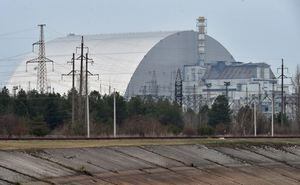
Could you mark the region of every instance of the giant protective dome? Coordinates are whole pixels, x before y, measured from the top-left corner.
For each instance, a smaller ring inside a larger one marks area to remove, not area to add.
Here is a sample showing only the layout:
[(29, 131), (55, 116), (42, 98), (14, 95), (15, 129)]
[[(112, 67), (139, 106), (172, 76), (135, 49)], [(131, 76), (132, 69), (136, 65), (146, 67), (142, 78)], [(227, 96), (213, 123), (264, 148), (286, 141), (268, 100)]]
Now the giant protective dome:
[[(97, 90), (107, 94), (110, 86), (123, 94), (129, 96), (140, 95), (144, 93), (144, 88), (155, 80), (158, 86), (158, 95), (171, 96), (173, 95), (175, 76), (177, 69), (189, 64), (195, 64), (197, 60), (197, 32), (191, 31), (182, 31), (178, 32), (160, 32), (138, 33), (114, 34), (84, 35), (85, 46), (89, 47), (89, 55), (95, 62), (89, 66), (90, 73), (100, 74), (100, 81), (95, 77), (91, 77), (89, 81), (89, 90)], [(67, 77), (61, 78), (61, 74), (66, 74), (70, 72), (72, 68), (71, 64), (66, 62), (71, 60), (72, 53), (76, 51), (76, 47), (80, 46), (81, 36), (75, 35), (70, 35), (65, 37), (57, 38), (46, 43), (46, 56), (54, 61), (54, 71), (52, 71), (50, 63), (47, 64), (48, 78), (48, 84), (54, 92), (64, 93), (71, 89), (71, 76)], [(8, 83), (8, 87), (18, 86), (26, 90), (31, 89), (36, 89), (36, 64), (29, 64), (26, 73), (26, 61), (37, 56), (37, 53), (33, 53), (24, 57), (16, 68)], [(207, 35), (205, 46), (206, 53), (205, 58), (206, 62), (222, 61), (235, 62), (232, 56), (218, 41)], [(79, 69), (80, 62), (76, 61), (76, 69)]]

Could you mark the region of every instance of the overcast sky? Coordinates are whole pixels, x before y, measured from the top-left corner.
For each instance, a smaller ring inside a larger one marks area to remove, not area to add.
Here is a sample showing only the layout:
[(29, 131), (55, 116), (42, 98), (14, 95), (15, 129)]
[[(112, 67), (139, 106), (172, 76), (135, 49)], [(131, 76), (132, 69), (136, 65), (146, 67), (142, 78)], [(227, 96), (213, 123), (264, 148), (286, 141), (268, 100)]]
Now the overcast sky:
[(275, 69), (280, 66), (280, 61), (283, 57), (292, 74), (296, 65), (300, 63), (300, 0), (295, 0), (0, 0), (0, 83), (4, 83), (7, 79), (7, 75), (13, 70), (18, 58), (11, 58), (11, 56), (20, 55), (31, 51), (31, 44), (38, 40), (38, 29), (36, 25), (40, 23), (46, 23), (46, 39), (48, 40), (65, 35), (70, 32), (78, 34), (87, 34), (133, 32), (189, 30), (196, 29), (196, 17), (201, 16), (206, 16), (208, 24), (208, 34), (216, 39), (226, 47), (236, 60), (244, 62), (267, 62)]

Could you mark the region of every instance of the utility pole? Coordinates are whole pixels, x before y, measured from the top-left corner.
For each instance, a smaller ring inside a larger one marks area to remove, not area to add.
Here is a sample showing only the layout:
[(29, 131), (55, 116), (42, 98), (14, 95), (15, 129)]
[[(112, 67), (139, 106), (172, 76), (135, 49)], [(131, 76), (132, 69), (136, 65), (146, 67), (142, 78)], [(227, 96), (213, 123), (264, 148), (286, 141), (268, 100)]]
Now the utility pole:
[[(93, 60), (88, 57), (88, 53), (86, 53), (85, 58), (86, 63), (84, 64), (86, 65), (85, 68), (85, 93), (86, 99), (85, 104), (86, 102), (85, 106), (86, 104), (85, 120), (87, 128), (87, 136), (89, 139), (90, 135), (90, 128), (89, 111), (89, 99), (88, 82), (88, 76), (98, 76), (98, 80), (99, 78), (99, 74), (91, 74), (93, 73), (89, 72), (88, 67), (88, 62), (93, 63)], [(82, 75), (83, 77), (83, 74)]]
[(114, 106), (114, 137), (116, 137), (116, 133), (117, 135), (116, 130), (116, 92), (114, 88), (113, 98), (114, 102), (113, 100)]
[[(84, 39), (82, 35), (81, 39), (81, 43), (80, 47), (76, 47), (76, 52), (78, 48), (79, 50), (80, 48), (80, 56), (75, 60), (80, 60), (80, 74), (79, 93), (78, 101), (79, 107), (79, 113), (78, 113), (80, 118), (79, 122), (83, 122), (84, 119), (87, 126), (87, 128), (89, 124), (87, 111), (88, 103), (88, 80), (87, 82), (88, 76), (98, 76), (98, 80), (99, 78), (99, 74), (95, 74), (95, 75), (91, 73), (87, 70), (88, 68), (88, 63), (89, 61), (93, 62), (92, 59), (90, 59), (88, 58), (89, 48), (85, 46), (84, 45)], [(83, 101), (84, 103), (83, 92), (83, 88), (85, 88), (85, 93), (87, 97), (85, 99), (87, 100), (85, 101), (86, 105), (84, 109)], [(86, 68), (85, 72), (84, 71), (84, 59), (86, 59), (85, 70)], [(86, 51), (86, 56), (84, 56), (84, 48)], [(85, 86), (84, 83), (84, 73), (85, 73)], [(89, 131), (88, 134), (86, 135), (89, 135)], [(84, 112), (85, 109), (85, 114)]]
[(257, 134), (257, 113), (256, 106), (256, 102), (255, 99), (253, 104), (254, 108), (254, 135), (256, 138)]
[(271, 135), (273, 138), (274, 134), (274, 121), (275, 107), (274, 108), (275, 104), (275, 101), (274, 103), (275, 99), (274, 87), (274, 83), (275, 83), (273, 80), (272, 87), (272, 113), (271, 128)]
[(86, 90), (86, 116), (87, 132), (87, 136), (89, 139), (90, 135), (90, 129), (89, 114), (89, 101), (88, 86), (88, 53), (86, 53), (86, 58), (85, 56), (86, 62), (86, 69), (85, 73), (86, 77), (85, 75), (86, 84), (85, 82), (86, 88), (85, 86)]
[(100, 80), (99, 93), (101, 95), (102, 95), (102, 91), (101, 80)]
[(271, 135), (273, 138), (274, 134), (274, 96), (275, 98), (274, 93), (274, 85), (275, 81), (273, 79), (272, 84), (272, 94), (271, 99), (267, 93), (267, 91), (265, 91), (265, 96), (263, 100), (267, 99), (271, 101), (272, 110), (270, 111), (272, 111), (271, 114)]
[(225, 87), (226, 89), (225, 88), (226, 92), (226, 96), (228, 99), (229, 101), (228, 92), (228, 86), (230, 86), (230, 82), (228, 81), (229, 82), (224, 82)]
[(73, 53), (72, 60), (72, 125), (76, 124), (75, 123), (75, 53)]
[(261, 85), (259, 81), (258, 83), (258, 89), (259, 87), (258, 92), (258, 103), (259, 107), (258, 107), (260, 111), (261, 109)]
[(28, 92), (32, 91), (31, 90), (31, 83), (32, 82), (28, 81)]
[(84, 53), (83, 49), (84, 51), (84, 46), (83, 35), (81, 41), (81, 45), (80, 50), (81, 48), (80, 57), (80, 84), (79, 91), (79, 95), (82, 96), (83, 86), (83, 62), (84, 56), (83, 51)]
[(83, 118), (83, 113), (82, 100), (83, 96), (82, 98), (83, 84), (83, 59), (84, 57), (83, 52), (84, 48), (84, 44), (83, 35), (81, 39), (80, 54), (80, 75), (79, 92), (78, 102), (79, 106), (79, 122), (82, 122)]
[[(93, 63), (93, 60), (88, 58), (88, 56), (89, 48), (84, 46), (83, 35), (81, 38), (81, 43), (80, 47), (76, 47), (76, 52), (77, 54), (77, 49), (80, 49), (80, 53), (79, 57), (75, 58), (75, 53), (73, 53), (72, 62), (71, 60), (72, 66), (72, 71), (67, 74), (62, 74), (62, 78), (64, 76), (71, 76), (72, 74), (72, 124), (76, 123), (75, 122), (75, 116), (77, 117), (80, 124), (84, 122), (87, 127), (87, 137), (90, 137), (90, 133), (89, 112), (89, 99), (88, 94), (89, 96), (88, 87), (88, 76), (98, 76), (98, 80), (99, 78), (99, 74), (92, 74), (92, 73), (88, 71), (88, 62)], [(75, 66), (75, 62), (76, 60), (80, 60), (80, 69), (79, 73), (80, 77), (79, 90), (78, 102), (78, 106), (75, 106), (75, 92), (76, 94), (75, 85), (75, 76), (78, 71), (76, 71)], [(85, 100), (84, 102), (83, 92), (83, 88), (85, 88)], [(78, 107), (78, 111), (79, 112), (75, 113), (75, 108)], [(84, 58), (85, 60), (85, 71), (83, 71), (84, 67)], [(84, 49), (86, 49), (86, 53), (84, 57), (84, 54)], [(84, 77), (85, 79), (85, 84), (84, 81)]]
[(196, 113), (197, 105), (196, 100), (197, 102), (196, 97), (196, 87), (197, 86), (193, 85), (193, 108), (195, 113)]
[(285, 109), (284, 94), (284, 78), (286, 78), (288, 77), (284, 75), (284, 70), (286, 69), (287, 71), (287, 68), (284, 67), (284, 61), (282, 58), (281, 62), (282, 60), (282, 64), (280, 69), (281, 71), (281, 75), (278, 77), (281, 78), (281, 126), (283, 126), (284, 122)]
[(207, 105), (210, 104), (210, 89), (212, 85), (211, 83), (206, 83), (205, 86), (206, 84), (207, 96)]
[(249, 94), (248, 93), (248, 84), (246, 84), (246, 104), (248, 105)]
[(38, 26), (40, 27), (40, 38), (38, 42), (33, 43), (33, 51), (34, 49), (34, 45), (39, 45), (39, 48), (38, 57), (30, 60), (26, 61), (26, 72), (27, 70), (27, 64), (32, 63), (36, 63), (38, 64), (37, 79), (37, 87), (41, 94), (42, 93), (47, 93), (48, 89), (47, 76), (47, 68), (46, 64), (47, 62), (51, 62), (52, 64), (52, 71), (54, 70), (53, 61), (47, 58), (45, 54), (45, 50), (44, 31), (44, 27), (47, 25), (43, 24), (39, 24)]
[(297, 118), (298, 124), (300, 127), (300, 86), (298, 83), (297, 88)]
[(68, 76), (72, 75), (72, 90), (71, 88), (72, 96), (72, 125), (76, 124), (75, 123), (75, 92), (76, 94), (75, 85), (75, 73), (76, 75), (75, 66), (75, 53), (73, 53), (72, 60), (69, 62), (66, 63), (72, 63), (72, 68), (71, 72), (70, 72), (67, 74), (63, 74), (61, 75), (63, 79), (63, 76)]
[(283, 116), (284, 118), (284, 112), (285, 114), (284, 109), (284, 103), (285, 105), (284, 98), (284, 66), (283, 59), (282, 59), (281, 74), (281, 105), (282, 103), (281, 108), (281, 126), (283, 126), (284, 121)]

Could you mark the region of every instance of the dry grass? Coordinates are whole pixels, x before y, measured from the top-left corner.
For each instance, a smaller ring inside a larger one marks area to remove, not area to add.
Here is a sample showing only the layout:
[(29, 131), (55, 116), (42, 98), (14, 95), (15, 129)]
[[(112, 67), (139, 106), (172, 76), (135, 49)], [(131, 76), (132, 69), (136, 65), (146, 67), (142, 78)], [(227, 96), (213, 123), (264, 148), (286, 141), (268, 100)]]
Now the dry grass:
[(72, 148), (95, 147), (118, 146), (130, 146), (153, 145), (170, 145), (193, 144), (200, 144), (212, 146), (220, 146), (253, 145), (300, 145), (300, 139), (296, 138), (290, 139), (276, 139), (278, 138), (270, 139), (265, 138), (261, 139), (194, 139), (189, 139), (127, 139), (105, 140), (24, 140), (20, 140), (0, 141), (0, 150), (20, 150), (37, 149), (66, 148)]

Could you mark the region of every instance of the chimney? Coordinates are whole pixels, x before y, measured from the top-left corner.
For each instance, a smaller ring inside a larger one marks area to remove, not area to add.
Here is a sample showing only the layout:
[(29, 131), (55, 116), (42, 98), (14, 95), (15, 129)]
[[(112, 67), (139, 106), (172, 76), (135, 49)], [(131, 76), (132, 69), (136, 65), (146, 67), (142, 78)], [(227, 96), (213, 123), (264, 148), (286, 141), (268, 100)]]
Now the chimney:
[(204, 66), (205, 54), (205, 42), (206, 26), (206, 21), (205, 17), (201, 16), (197, 18), (198, 35), (197, 43), (198, 49), (198, 62), (197, 60), (198, 65)]

